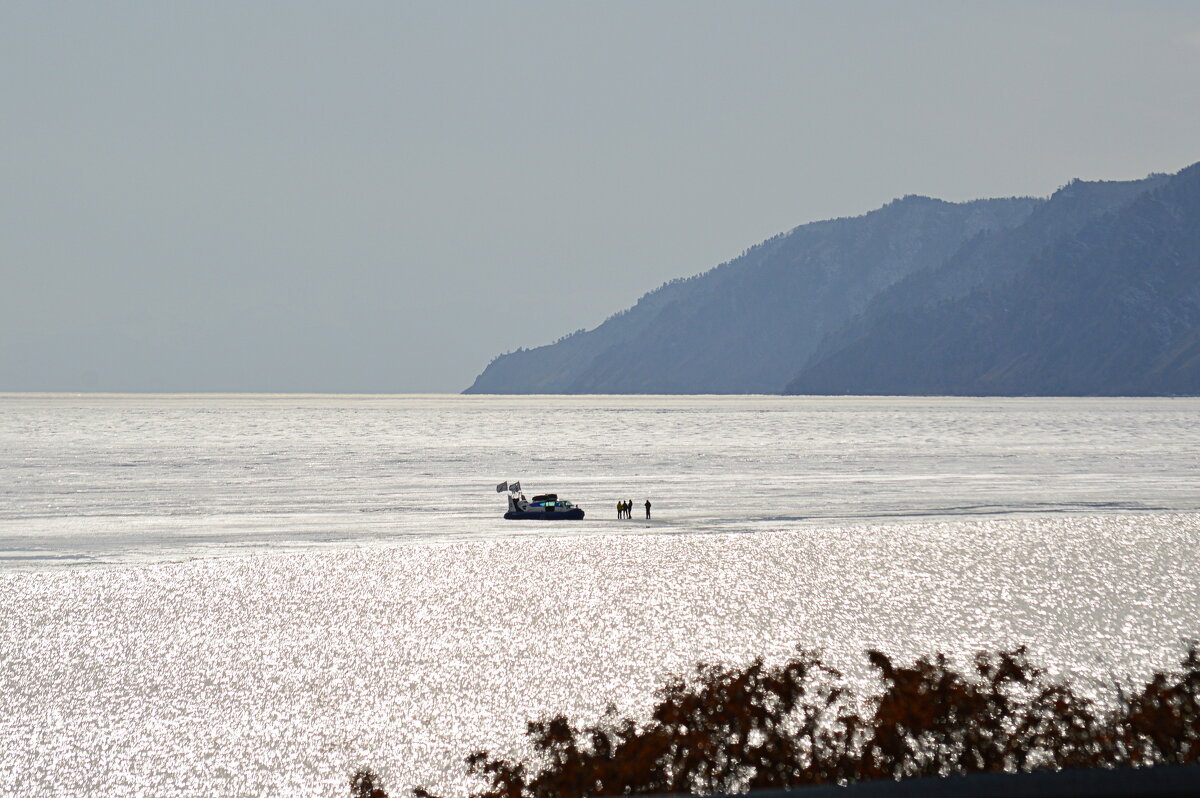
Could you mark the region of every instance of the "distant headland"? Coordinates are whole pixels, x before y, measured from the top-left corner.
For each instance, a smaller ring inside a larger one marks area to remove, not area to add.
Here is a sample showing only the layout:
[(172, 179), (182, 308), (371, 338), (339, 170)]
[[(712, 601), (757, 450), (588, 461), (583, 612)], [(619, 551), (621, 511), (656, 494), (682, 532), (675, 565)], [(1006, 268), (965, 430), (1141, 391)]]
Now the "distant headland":
[(499, 355), (464, 393), (1028, 395), (1200, 395), (1200, 163), (1173, 174), (1120, 182), (1072, 181), (1048, 198), (984, 199), (959, 204), (910, 195), (862, 216), (806, 224), (754, 246), (739, 257), (696, 276), (667, 283), (593, 329), (569, 334), (552, 344)]

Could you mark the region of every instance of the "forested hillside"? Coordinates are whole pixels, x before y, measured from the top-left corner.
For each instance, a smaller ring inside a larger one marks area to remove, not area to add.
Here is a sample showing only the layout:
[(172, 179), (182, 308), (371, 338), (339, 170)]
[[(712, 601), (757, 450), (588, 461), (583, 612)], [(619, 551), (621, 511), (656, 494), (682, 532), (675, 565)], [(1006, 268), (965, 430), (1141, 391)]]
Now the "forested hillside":
[(1123, 395), (1200, 393), (1200, 164), (1169, 179), (1156, 179), (1151, 189), (1076, 229), (1072, 224), (1056, 230), (1057, 238), (1042, 248), (1028, 247), (1020, 229), (1010, 232), (1001, 253), (1028, 252), (1027, 260), (1011, 259), (1012, 265), (947, 302), (934, 290), (909, 292), (904, 300), (883, 301), (850, 328), (831, 336), (785, 392), (815, 394)]
[(807, 224), (755, 246), (740, 257), (697, 276), (668, 283), (592, 330), (575, 333), (553, 344), (499, 356), (478, 377), (467, 393), (1127, 394), (1200, 393), (1200, 245), (1199, 164), (1179, 173), (1123, 182), (1072, 182), (1048, 198), (991, 199), (957, 204), (910, 195), (863, 216)]
[(1032, 199), (999, 199), (956, 204), (911, 195), (861, 217), (808, 224), (755, 246), (742, 256), (698, 276), (664, 285), (595, 329), (570, 336), (554, 344), (504, 355), (493, 361), (466, 392), (470, 393), (779, 393), (830, 330), (838, 328), (860, 313), (871, 299), (906, 276), (943, 261), (979, 233), (1020, 224), (1039, 203)]

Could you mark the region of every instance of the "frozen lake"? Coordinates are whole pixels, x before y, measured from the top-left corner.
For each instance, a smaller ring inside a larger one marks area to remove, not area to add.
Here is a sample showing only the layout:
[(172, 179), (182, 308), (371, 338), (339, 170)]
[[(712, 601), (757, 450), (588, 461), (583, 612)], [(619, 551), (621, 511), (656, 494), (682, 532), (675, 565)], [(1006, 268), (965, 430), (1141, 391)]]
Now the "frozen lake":
[[(137, 795), (339, 795), (355, 766), (375, 765), (397, 789), (417, 783), (462, 790), (461, 756), (480, 745), (514, 750), (528, 717), (559, 709), (587, 717), (614, 703), (625, 711), (644, 707), (663, 675), (701, 659), (733, 661), (820, 645), (837, 665), (859, 672), (868, 645), (906, 654), (1028, 643), (1040, 660), (1086, 681), (1169, 666), (1200, 629), (1200, 399), (955, 399), (720, 397), (94, 397), (0, 397), (0, 794)], [(587, 509), (587, 520), (553, 525), (504, 521), (495, 484), (519, 478), (527, 494), (552, 489)], [(632, 498), (636, 520), (616, 521), (615, 502)], [(639, 520), (645, 498), (654, 502), (654, 521)]]
[[(1200, 511), (1200, 399), (954, 399), (723, 397), (295, 397), (0, 397), (0, 569), (177, 560), (221, 554), (556, 534), (578, 535), (643, 533), (644, 524), (615, 521), (616, 500), (653, 501), (656, 531), (686, 533), (751, 532), (874, 521), (1078, 513)], [(584, 522), (550, 530), (505, 522), (497, 482), (520, 479), (527, 494), (553, 489), (588, 510)]]

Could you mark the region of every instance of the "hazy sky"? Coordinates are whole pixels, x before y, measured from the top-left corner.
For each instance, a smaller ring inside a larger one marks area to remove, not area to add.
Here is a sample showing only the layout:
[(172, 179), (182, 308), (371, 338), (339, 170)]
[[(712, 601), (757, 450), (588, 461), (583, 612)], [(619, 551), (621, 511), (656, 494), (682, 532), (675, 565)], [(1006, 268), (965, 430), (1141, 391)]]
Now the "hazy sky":
[(703, 271), (776, 233), (810, 220), (860, 214), (910, 192), (954, 200), (1011, 195), (1047, 195), (1071, 178), (1124, 179), (1179, 169), (1200, 159), (1200, 2), (544, 2), (496, 3), (309, 2), (79, 3), (6, 0), (0, 9), (0, 390), (435, 392), (462, 390), (495, 354), (593, 326), (667, 280)]

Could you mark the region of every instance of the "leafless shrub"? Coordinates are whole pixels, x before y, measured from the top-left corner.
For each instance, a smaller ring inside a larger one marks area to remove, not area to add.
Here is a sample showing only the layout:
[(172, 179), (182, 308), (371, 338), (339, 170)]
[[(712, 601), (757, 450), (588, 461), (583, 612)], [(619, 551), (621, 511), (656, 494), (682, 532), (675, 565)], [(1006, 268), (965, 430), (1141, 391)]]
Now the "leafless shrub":
[[(1106, 711), (1030, 662), (1025, 648), (977, 654), (968, 673), (959, 672), (941, 654), (901, 666), (880, 651), (867, 652), (882, 689), (866, 698), (855, 696), (840, 674), (808, 650), (777, 666), (757, 660), (743, 667), (700, 665), (690, 678), (674, 677), (661, 688), (649, 719), (641, 722), (610, 713), (595, 724), (575, 727), (564, 715), (529, 723), (526, 731), (536, 753), (532, 761), (514, 761), (477, 751), (466, 758), (467, 767), (484, 785), (473, 798), (565, 798), (650, 793), (706, 793), (957, 774), (1200, 763), (1200, 653), (1193, 643), (1177, 671), (1156, 673), (1145, 685), (1117, 689), (1115, 707)], [(353, 798), (387, 798), (369, 771), (359, 771), (351, 785)], [(436, 798), (422, 788), (415, 788), (414, 798)]]

